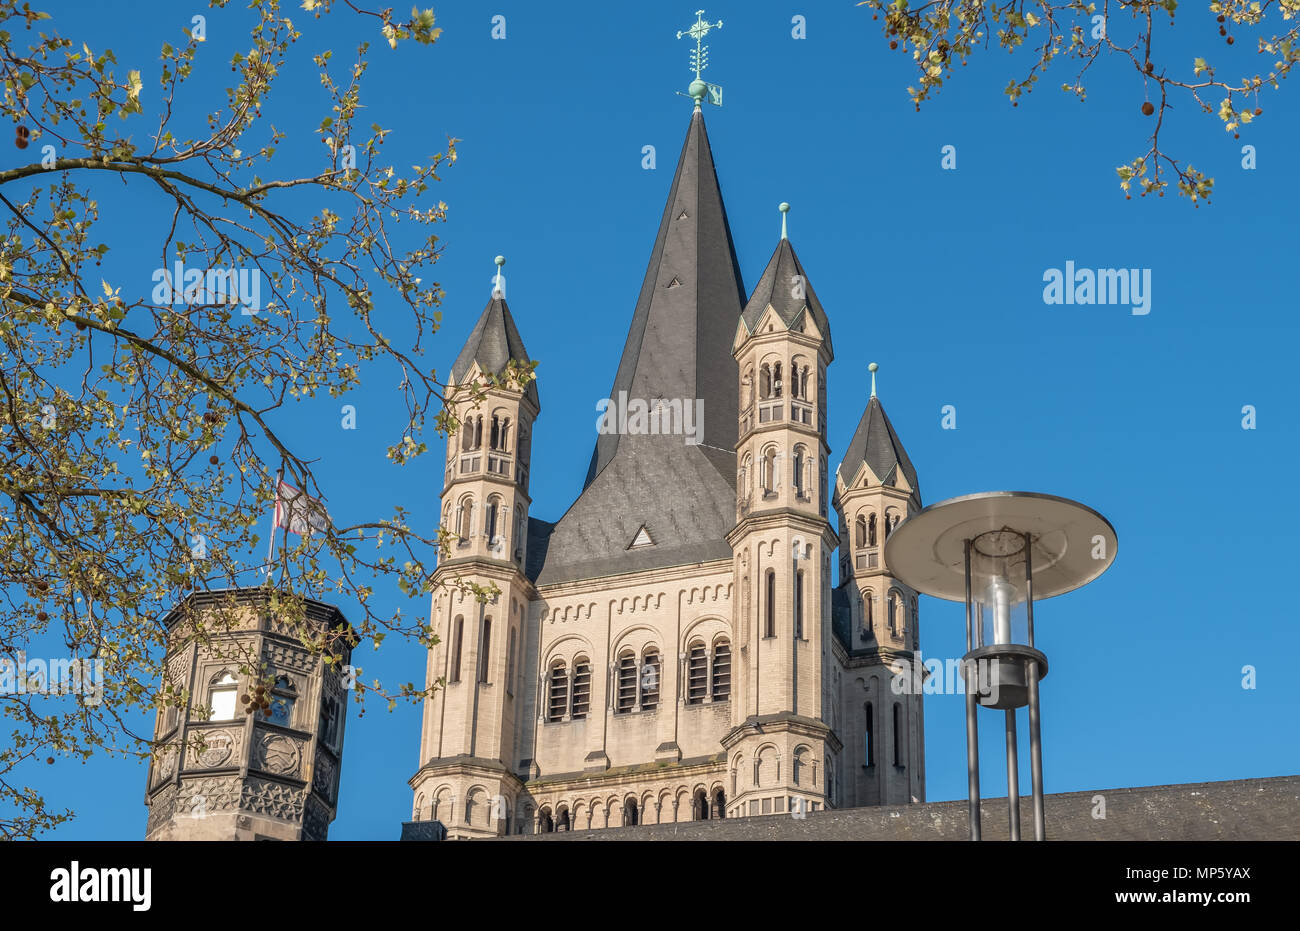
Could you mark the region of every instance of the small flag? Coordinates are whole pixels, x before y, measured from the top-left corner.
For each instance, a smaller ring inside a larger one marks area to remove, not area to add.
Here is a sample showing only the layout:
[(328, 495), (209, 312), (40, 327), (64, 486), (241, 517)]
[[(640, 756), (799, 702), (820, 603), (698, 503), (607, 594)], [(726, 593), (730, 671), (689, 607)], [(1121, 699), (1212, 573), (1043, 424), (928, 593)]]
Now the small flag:
[(295, 534), (304, 535), (314, 530), (325, 532), (329, 526), (329, 517), (322, 503), (281, 480), (278, 484), (275, 511), (274, 525)]

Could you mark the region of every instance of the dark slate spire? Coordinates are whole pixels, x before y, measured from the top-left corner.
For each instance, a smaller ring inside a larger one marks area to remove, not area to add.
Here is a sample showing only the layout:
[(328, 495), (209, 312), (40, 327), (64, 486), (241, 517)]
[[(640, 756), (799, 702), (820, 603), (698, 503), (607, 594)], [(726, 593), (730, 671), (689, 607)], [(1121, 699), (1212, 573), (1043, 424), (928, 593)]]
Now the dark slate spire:
[(772, 307), (788, 328), (792, 326), (803, 313), (809, 314), (826, 343), (826, 348), (833, 354), (828, 318), (789, 240), (783, 235), (742, 314), (742, 320), (751, 334), (768, 307)]
[(901, 470), (919, 502), (920, 494), (918, 479), (914, 468), (878, 398), (873, 394), (844, 456), (839, 468), (841, 477), (847, 482), (851, 482), (864, 461), (884, 484), (894, 484), (897, 473)]
[[(730, 557), (725, 535), (735, 523), (735, 451), (738, 411), (738, 372), (731, 348), (745, 293), (702, 115), (698, 110), (693, 115), (675, 173), (623, 353), (609, 397), (619, 405), (625, 391), (627, 400), (703, 401), (702, 421), (694, 444), (677, 435), (602, 433), (598, 438), (582, 494), (554, 528), (538, 583), (543, 584)], [(632, 546), (643, 527), (653, 544)]]
[[(504, 372), (509, 361), (513, 359), (525, 363), (531, 362), (504, 298), (497, 290), (487, 305), (451, 370), (452, 381), (458, 383), (464, 378), (475, 361), (485, 374), (499, 375)], [(535, 380), (528, 384), (525, 394), (535, 405), (541, 408)]]
[[(732, 452), (737, 440), (737, 369), (731, 350), (737, 319), (744, 304), (744, 288), (701, 111), (693, 114), (610, 396), (616, 400), (622, 390), (632, 398), (704, 399), (703, 444)], [(614, 433), (599, 436), (585, 485), (610, 463), (624, 438)]]

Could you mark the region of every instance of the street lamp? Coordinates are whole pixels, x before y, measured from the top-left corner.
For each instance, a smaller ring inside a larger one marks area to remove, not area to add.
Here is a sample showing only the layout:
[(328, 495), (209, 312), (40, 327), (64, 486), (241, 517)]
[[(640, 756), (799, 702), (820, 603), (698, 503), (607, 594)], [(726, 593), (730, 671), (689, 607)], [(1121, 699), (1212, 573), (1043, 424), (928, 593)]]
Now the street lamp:
[(1062, 497), (1028, 492), (990, 492), (952, 498), (923, 509), (900, 524), (885, 543), (885, 562), (895, 577), (919, 592), (950, 601), (966, 602), (966, 653), (961, 664), (965, 681), (969, 813), (971, 840), (980, 840), (980, 805), (977, 703), (1005, 712), (1010, 839), (1020, 840), (1016, 709), (1028, 705), (1035, 840), (1045, 840), (1043, 805), (1039, 682), (1047, 673), (1047, 657), (1034, 646), (1034, 603), (1079, 588), (1101, 575), (1114, 560), (1118, 540), (1111, 524), (1093, 509)]

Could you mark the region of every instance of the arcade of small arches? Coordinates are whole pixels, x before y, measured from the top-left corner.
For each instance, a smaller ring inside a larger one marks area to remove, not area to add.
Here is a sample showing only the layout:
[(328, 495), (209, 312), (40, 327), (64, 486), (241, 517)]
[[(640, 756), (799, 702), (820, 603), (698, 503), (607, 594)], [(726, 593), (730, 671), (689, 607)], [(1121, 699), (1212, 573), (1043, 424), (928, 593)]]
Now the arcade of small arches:
[[(753, 455), (747, 453), (741, 463), (738, 486), (738, 495), (742, 501), (749, 499), (755, 490), (751, 487), (751, 481), (755, 480), (763, 498), (775, 498), (781, 486), (782, 461), (784, 456), (777, 444), (769, 443), (760, 450), (756, 474)], [(790, 483), (798, 501), (810, 501), (817, 495), (818, 487), (824, 487), (826, 474), (824, 456), (817, 474), (813, 473), (817, 462), (804, 444), (797, 444), (793, 451), (790, 472)]]
[(417, 795), (412, 820), (435, 820), (443, 822), (454, 837), (457, 828), (508, 834), (547, 833), (717, 819), (726, 818), (727, 802), (724, 786), (715, 780), (710, 786), (702, 783), (583, 799), (562, 798), (538, 803), (528, 796), (511, 805), (502, 795), (491, 796), (482, 785), (469, 788), (462, 805), (449, 784), (436, 789), (428, 798), (422, 793)]
[(528, 803), (520, 807), (514, 833), (546, 833), (718, 819), (726, 817), (726, 797), (723, 787), (716, 783), (710, 788), (698, 784), (693, 791), (684, 786), (675, 790), (644, 791), (588, 800), (547, 802), (534, 808)]
[[(885, 597), (884, 606), (884, 621), (886, 630), (892, 638), (905, 639), (910, 626), (909, 619), (914, 617), (917, 607), (915, 598), (908, 599), (900, 590), (891, 587)], [(877, 597), (873, 588), (863, 588), (856, 598), (856, 612), (862, 637), (868, 641), (876, 637)]]
[[(513, 477), (516, 484), (526, 490), (527, 482), (528, 437), (522, 426), (517, 426), (505, 410), (499, 408), (485, 418), (483, 414), (470, 414), (466, 416), (459, 430), (448, 438), (447, 463), (445, 480), (448, 486), (457, 475), (466, 476), (478, 474), (482, 470), (485, 433), (487, 441), (487, 472), (509, 480)], [(448, 515), (444, 514), (443, 527), (450, 527)]]
[(485, 507), (478, 503), (473, 493), (465, 493), (455, 502), (454, 510), (450, 501), (444, 506), (443, 529), (449, 529), (460, 547), (469, 547), (476, 533), (486, 540), (489, 548), (505, 550), (513, 543), (515, 561), (522, 564), (525, 544), (525, 513), (522, 507), (515, 507), (513, 518), (513, 533), (510, 533), (511, 509), (500, 493), (488, 494)]
[(826, 806), (831, 806), (837, 794), (833, 766), (830, 760), (818, 761), (810, 745), (802, 744), (795, 747), (790, 760), (789, 782), (783, 782), (782, 773), (783, 760), (779, 747), (770, 743), (759, 747), (749, 759), (742, 750), (732, 757), (729, 767), (729, 788), (733, 799), (743, 796), (747, 798), (732, 808), (731, 815), (736, 817), (796, 811), (795, 805), (803, 805), (806, 810), (820, 810), (822, 801), (800, 801), (805, 797), (786, 794), (790, 791), (824, 796)]

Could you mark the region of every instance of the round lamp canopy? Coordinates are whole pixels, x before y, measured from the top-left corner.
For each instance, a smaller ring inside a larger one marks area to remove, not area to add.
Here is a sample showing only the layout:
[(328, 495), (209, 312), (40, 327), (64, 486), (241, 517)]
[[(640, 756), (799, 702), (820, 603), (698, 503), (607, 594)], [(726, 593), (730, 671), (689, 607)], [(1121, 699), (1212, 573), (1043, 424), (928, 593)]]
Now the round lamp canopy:
[(1003, 557), (1014, 549), (1024, 549), (1023, 535), (1029, 533), (1034, 602), (1077, 589), (1101, 575), (1114, 562), (1118, 538), (1111, 524), (1096, 511), (1075, 501), (1056, 496), (1030, 492), (988, 492), (952, 498), (927, 507), (901, 522), (886, 541), (884, 556), (892, 574), (916, 591), (949, 601), (964, 602), (966, 597), (965, 541), (972, 540), (972, 557)]

